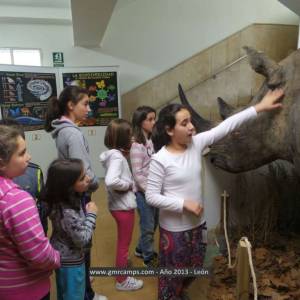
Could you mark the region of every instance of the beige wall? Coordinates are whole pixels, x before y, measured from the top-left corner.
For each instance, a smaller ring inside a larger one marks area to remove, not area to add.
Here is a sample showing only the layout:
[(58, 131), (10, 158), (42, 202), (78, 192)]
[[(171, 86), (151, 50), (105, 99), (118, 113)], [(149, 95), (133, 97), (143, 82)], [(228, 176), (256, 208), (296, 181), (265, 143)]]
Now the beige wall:
[[(216, 98), (220, 96), (229, 103), (235, 106), (246, 104), (257, 90), (263, 80), (261, 76), (256, 74), (249, 66), (242, 47), (246, 45), (251, 46), (266, 53), (275, 61), (279, 61), (285, 57), (291, 52), (297, 48), (298, 30), (298, 26), (289, 25), (255, 24), (249, 26), (224, 40), (205, 50), (167, 71), (122, 96), (122, 116), (130, 120), (132, 113), (138, 105), (149, 105), (158, 109), (168, 102), (178, 101), (178, 95), (177, 86), (180, 81), (186, 93), (188, 98), (192, 104), (204, 117), (214, 119), (218, 118), (217, 111)], [(242, 59), (234, 64), (234, 62), (242, 57)]]

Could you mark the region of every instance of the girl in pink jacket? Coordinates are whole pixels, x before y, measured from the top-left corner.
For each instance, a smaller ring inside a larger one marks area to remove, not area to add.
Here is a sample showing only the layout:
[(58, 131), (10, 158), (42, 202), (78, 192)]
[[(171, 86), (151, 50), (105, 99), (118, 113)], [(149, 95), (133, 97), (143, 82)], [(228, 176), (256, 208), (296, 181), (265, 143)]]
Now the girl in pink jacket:
[(44, 233), (34, 199), (26, 192), (13, 182), (12, 178), (19, 176), (25, 171), (31, 157), (27, 152), (25, 142), (20, 133), (17, 129), (4, 126), (0, 126), (0, 300), (11, 300), (26, 299), (37, 300), (49, 298), (50, 284), (49, 278), (53, 269), (60, 267), (60, 253), (53, 249)]

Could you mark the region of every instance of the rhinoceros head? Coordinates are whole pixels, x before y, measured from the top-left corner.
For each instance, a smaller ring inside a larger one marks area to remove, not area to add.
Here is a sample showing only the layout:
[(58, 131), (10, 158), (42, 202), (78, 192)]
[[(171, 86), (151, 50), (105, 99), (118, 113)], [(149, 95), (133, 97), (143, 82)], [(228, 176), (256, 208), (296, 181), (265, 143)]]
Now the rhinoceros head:
[[(298, 114), (300, 110), (300, 52), (296, 51), (278, 64), (270, 59), (263, 53), (259, 52), (252, 48), (245, 47), (249, 60), (250, 64), (255, 71), (265, 76), (266, 80), (255, 97), (251, 101), (248, 106), (254, 105), (262, 99), (268, 89), (273, 89), (277, 87), (283, 87), (285, 90), (285, 96), (283, 100), (283, 109), (272, 112), (268, 112), (260, 113), (257, 119), (244, 124), (237, 130), (233, 132), (212, 146), (208, 155), (211, 161), (215, 166), (230, 172), (236, 173), (251, 170), (278, 159), (283, 159), (291, 162), (297, 164), (297, 154), (300, 150), (300, 117)], [(206, 120), (194, 111), (188, 102), (180, 85), (179, 92), (182, 104), (188, 105), (192, 113), (192, 119), (198, 132), (209, 129), (216, 125)], [(218, 98), (219, 109), (221, 117), (225, 119), (229, 116), (245, 108), (236, 109), (228, 105), (223, 99)], [(299, 124), (296, 130), (297, 123)]]

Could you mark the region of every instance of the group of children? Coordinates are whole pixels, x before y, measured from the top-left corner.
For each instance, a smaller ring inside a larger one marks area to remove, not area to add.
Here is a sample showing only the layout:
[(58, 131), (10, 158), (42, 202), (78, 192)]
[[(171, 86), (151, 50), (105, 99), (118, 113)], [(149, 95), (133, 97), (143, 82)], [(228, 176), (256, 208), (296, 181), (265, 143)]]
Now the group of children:
[[(30, 157), (27, 152), (24, 136), (19, 129), (8, 124), (0, 126), (0, 299), (6, 300), (27, 299), (49, 299), (50, 284), (49, 279), (52, 270), (56, 270), (57, 299), (87, 299), (104, 300), (108, 298), (94, 292), (91, 286), (89, 274), (91, 241), (97, 215), (97, 206), (91, 199), (91, 194), (99, 187), (99, 181), (92, 169), (87, 141), (76, 123), (85, 119), (90, 111), (88, 93), (75, 85), (64, 88), (58, 99), (52, 99), (49, 104), (45, 128), (54, 137), (59, 157), (49, 165), (45, 187), (40, 181), (37, 190), (39, 201), (35, 203), (36, 194), (26, 192), (26, 185), (21, 182), (17, 185), (13, 180), (28, 171)], [(128, 267), (128, 252), (134, 225), (134, 212), (137, 207), (140, 217), (140, 236), (135, 251), (135, 255), (142, 258), (145, 266), (176, 267), (201, 267), (204, 259), (206, 247), (206, 229), (204, 203), (201, 193), (201, 154), (203, 149), (217, 141), (237, 128), (244, 122), (256, 118), (258, 112), (272, 110), (281, 106), (278, 101), (283, 95), (282, 89), (268, 92), (262, 100), (254, 106), (230, 117), (214, 128), (196, 135), (189, 110), (185, 106), (178, 104), (170, 104), (160, 111), (157, 122), (155, 109), (145, 106), (140, 107), (133, 113), (132, 124), (122, 119), (115, 119), (107, 126), (104, 142), (108, 150), (100, 154), (100, 160), (105, 169), (105, 181), (109, 209), (116, 222), (118, 232), (116, 258), (116, 266), (121, 268)], [(178, 300), (188, 299), (187, 290), (194, 278), (159, 276), (158, 300)], [(144, 281), (131, 277), (116, 277), (116, 289), (128, 291), (142, 288)], [(48, 216), (52, 222), (53, 231), (49, 243), (41, 223)], [(160, 233), (159, 256), (154, 250), (153, 236), (158, 222), (158, 208)]]

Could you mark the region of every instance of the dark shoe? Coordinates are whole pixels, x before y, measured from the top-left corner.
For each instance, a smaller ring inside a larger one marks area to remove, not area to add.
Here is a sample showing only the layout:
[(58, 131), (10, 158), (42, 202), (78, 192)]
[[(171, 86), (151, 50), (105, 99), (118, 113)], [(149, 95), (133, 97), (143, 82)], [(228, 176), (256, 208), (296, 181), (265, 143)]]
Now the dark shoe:
[(146, 261), (145, 260), (143, 264), (145, 268), (146, 267), (154, 268), (158, 267), (158, 263), (157, 254), (155, 257), (155, 254), (152, 258), (152, 259)]
[(143, 254), (141, 250), (137, 248), (135, 248), (135, 250), (134, 255), (139, 258), (142, 258), (143, 260)]

